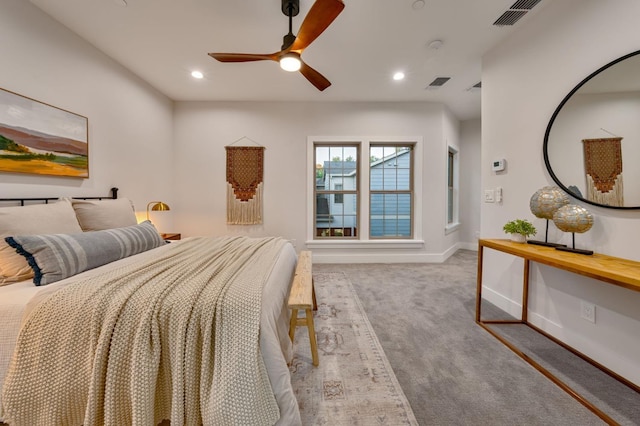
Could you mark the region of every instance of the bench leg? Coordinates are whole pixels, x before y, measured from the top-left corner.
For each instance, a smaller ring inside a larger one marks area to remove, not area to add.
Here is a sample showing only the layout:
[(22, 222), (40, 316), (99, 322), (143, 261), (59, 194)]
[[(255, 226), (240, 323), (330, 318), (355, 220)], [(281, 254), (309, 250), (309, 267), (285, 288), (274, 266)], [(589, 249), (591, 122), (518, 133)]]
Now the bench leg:
[(313, 365), (318, 367), (319, 363), (316, 336), (314, 327), (313, 314), (312, 309), (306, 309), (305, 311), (306, 319), (309, 335), (312, 357)]
[(313, 280), (313, 277), (311, 281), (312, 283), (312, 296), (313, 310), (316, 311), (317, 311), (317, 304), (316, 299), (315, 288)]
[(291, 315), (290, 322), (289, 336), (293, 344), (294, 341), (295, 333), (295, 331), (298, 320), (298, 309), (292, 309)]

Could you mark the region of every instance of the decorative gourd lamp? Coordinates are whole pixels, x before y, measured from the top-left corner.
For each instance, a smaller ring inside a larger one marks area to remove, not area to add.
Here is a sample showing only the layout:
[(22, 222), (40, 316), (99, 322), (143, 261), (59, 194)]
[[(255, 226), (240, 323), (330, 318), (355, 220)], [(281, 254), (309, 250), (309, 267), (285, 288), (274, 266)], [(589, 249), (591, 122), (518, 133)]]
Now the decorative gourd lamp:
[(530, 200), (530, 210), (536, 217), (546, 219), (545, 240), (543, 241), (531, 240), (526, 241), (530, 244), (543, 245), (553, 247), (564, 246), (566, 245), (548, 242), (548, 236), (549, 220), (553, 218), (555, 212), (562, 207), (569, 204), (570, 201), (568, 196), (559, 188), (554, 186), (545, 186), (534, 193)]
[(553, 221), (557, 228), (565, 232), (572, 232), (572, 247), (556, 247), (557, 250), (567, 251), (587, 255), (593, 255), (593, 250), (575, 249), (575, 233), (583, 233), (591, 229), (594, 221), (593, 215), (586, 208), (573, 204), (568, 204), (558, 209), (553, 216)]

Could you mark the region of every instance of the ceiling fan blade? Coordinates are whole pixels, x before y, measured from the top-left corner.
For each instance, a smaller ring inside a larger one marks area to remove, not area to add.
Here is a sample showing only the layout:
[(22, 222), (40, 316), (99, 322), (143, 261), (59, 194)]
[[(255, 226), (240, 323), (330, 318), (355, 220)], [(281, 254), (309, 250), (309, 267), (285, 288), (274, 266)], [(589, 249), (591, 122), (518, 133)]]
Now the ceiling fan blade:
[(209, 53), (208, 55), (221, 62), (244, 62), (265, 60), (269, 60), (278, 61), (280, 52), (269, 54), (255, 54), (233, 53)]
[(288, 50), (298, 51), (300, 52), (310, 45), (335, 19), (341, 13), (345, 6), (342, 0), (316, 0), (309, 11), (301, 25), (295, 40)]
[(302, 62), (301, 66), (300, 71), (306, 79), (314, 85), (318, 90), (323, 91), (332, 84), (324, 76), (314, 69), (306, 64), (307, 63)]

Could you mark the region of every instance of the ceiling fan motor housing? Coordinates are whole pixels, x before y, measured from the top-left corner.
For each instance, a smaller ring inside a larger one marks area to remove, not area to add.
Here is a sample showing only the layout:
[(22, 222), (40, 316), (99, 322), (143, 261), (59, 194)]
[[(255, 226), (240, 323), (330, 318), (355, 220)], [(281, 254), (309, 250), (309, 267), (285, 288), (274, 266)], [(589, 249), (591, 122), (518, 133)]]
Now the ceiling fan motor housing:
[(299, 0), (282, 0), (282, 11), (285, 15), (286, 16), (297, 16), (299, 13)]
[(291, 46), (296, 39), (296, 36), (291, 33), (289, 33), (283, 37), (283, 44), (281, 48), (283, 50), (287, 49), (290, 45)]

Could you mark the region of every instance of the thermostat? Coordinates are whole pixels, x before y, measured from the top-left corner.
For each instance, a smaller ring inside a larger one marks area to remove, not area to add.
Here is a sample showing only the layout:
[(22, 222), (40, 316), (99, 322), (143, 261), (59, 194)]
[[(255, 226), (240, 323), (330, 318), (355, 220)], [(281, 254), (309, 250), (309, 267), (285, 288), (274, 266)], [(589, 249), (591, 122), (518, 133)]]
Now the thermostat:
[(495, 172), (501, 171), (505, 170), (505, 160), (503, 159), (499, 159), (492, 162), (492, 170)]

